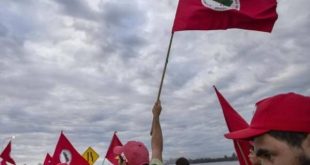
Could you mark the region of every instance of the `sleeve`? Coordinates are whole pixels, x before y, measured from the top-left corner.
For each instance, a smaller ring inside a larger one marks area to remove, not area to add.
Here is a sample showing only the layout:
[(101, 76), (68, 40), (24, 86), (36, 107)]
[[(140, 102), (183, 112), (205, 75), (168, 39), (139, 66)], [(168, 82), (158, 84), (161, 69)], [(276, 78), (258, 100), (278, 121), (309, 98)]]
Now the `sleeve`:
[(154, 158), (156, 159), (152, 159), (150, 163), (150, 165), (163, 165), (163, 161), (162, 163), (159, 159)]

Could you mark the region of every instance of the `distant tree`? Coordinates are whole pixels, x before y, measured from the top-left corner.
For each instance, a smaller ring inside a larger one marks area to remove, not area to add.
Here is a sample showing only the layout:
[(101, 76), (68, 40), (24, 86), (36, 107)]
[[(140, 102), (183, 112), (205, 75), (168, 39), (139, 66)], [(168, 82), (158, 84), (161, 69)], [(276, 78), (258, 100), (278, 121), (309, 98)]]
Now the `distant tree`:
[(237, 157), (235, 153), (233, 153), (231, 157), (234, 159), (238, 158)]

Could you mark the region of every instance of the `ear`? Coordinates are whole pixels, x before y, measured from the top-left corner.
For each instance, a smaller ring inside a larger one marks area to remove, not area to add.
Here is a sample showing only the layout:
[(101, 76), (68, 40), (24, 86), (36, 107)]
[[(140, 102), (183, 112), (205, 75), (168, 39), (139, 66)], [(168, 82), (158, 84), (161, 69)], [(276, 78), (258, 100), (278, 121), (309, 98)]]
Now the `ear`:
[(304, 149), (306, 155), (310, 156), (310, 133), (309, 133), (305, 140), (304, 140), (302, 144), (302, 148)]

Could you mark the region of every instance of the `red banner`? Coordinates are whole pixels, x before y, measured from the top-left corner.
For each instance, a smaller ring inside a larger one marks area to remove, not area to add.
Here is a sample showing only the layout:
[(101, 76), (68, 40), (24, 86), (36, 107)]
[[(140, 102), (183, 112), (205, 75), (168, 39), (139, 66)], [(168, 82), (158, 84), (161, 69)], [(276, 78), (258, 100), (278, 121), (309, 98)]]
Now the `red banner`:
[(272, 31), (274, 24), (278, 17), (276, 10), (277, 4), (276, 0), (179, 0), (178, 8), (177, 9), (173, 27), (172, 31), (193, 30), (216, 30), (232, 28), (236, 28), (268, 32)]
[(110, 145), (108, 149), (105, 157), (114, 165), (118, 165), (118, 160), (116, 159), (117, 155), (116, 154), (115, 155), (113, 151), (114, 147), (119, 146), (123, 146), (121, 142), (118, 137), (117, 138), (116, 131), (113, 135)]

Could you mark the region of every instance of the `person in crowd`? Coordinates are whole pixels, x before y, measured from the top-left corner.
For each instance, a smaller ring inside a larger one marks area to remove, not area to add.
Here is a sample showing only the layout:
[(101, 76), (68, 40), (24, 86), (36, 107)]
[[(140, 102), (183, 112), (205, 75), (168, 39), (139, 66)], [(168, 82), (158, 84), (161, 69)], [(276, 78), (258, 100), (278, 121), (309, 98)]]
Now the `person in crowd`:
[(152, 160), (150, 164), (153, 165), (162, 165), (163, 163), (162, 153), (163, 151), (163, 138), (162, 131), (160, 123), (160, 116), (162, 109), (161, 103), (160, 100), (157, 100), (152, 110), (153, 115), (152, 128), (151, 140), (152, 152)]
[(310, 97), (294, 93), (285, 93), (266, 98), (256, 103), (256, 110), (249, 127), (241, 130), (225, 134), (225, 137), (230, 139), (249, 140), (253, 141), (255, 156), (258, 158), (261, 165), (310, 165)]
[(160, 122), (160, 116), (162, 108), (161, 105), (160, 101), (158, 100), (153, 107), (152, 111), (153, 115), (152, 127), (151, 142), (152, 152), (151, 161), (149, 161), (149, 153), (147, 148), (142, 142), (136, 141), (128, 141), (125, 145), (121, 146), (118, 146), (114, 147), (113, 152), (118, 155), (119, 165), (163, 165), (162, 153), (163, 151), (163, 139), (161, 127)]
[(190, 165), (189, 161), (185, 158), (183, 157), (181, 157), (176, 160), (176, 165)]

